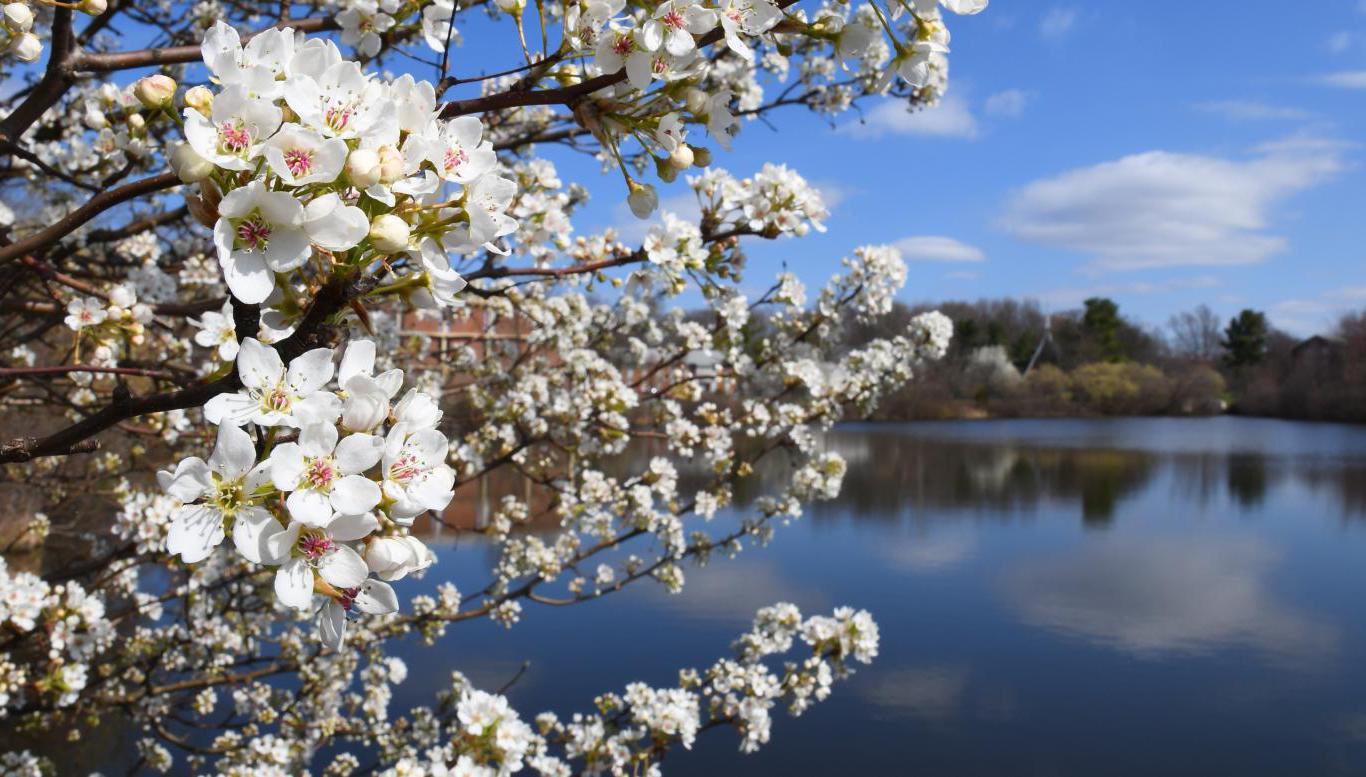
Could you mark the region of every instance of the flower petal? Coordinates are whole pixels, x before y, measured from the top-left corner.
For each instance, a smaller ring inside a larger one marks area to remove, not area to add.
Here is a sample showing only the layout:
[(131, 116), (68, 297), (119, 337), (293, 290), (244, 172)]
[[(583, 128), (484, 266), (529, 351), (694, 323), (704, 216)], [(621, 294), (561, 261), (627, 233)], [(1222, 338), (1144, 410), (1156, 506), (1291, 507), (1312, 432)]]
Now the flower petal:
[(209, 466), (199, 457), (190, 457), (179, 462), (174, 472), (163, 471), (158, 473), (159, 484), (168, 494), (183, 502), (193, 502), (212, 488), (211, 472)]
[(345, 610), (333, 600), (328, 600), (319, 611), (318, 618), (318, 634), (321, 644), (336, 651), (340, 651), (344, 644), (346, 628), (346, 621)]
[(252, 507), (238, 512), (234, 519), (233, 532), (234, 543), (239, 553), (246, 559), (255, 563), (263, 563), (270, 555), (267, 550), (269, 540), (275, 535), (286, 533), (284, 529), (267, 510), (259, 507)]
[(379, 528), (379, 523), (377, 518), (372, 512), (359, 515), (345, 515), (336, 517), (328, 527), (328, 533), (333, 540), (339, 542), (353, 542), (367, 537)]
[(333, 483), (330, 497), (331, 507), (343, 515), (353, 515), (365, 513), (375, 508), (381, 499), (380, 487), (374, 481), (359, 475), (348, 475)]
[(249, 337), (242, 340), (236, 364), (238, 373), (243, 385), (249, 389), (262, 390), (272, 387), (278, 383), (285, 373), (284, 365), (275, 349), (260, 342), (254, 338)]
[(386, 583), (376, 580), (366, 580), (361, 586), (353, 601), (353, 605), (357, 610), (369, 614), (384, 614), (397, 611), (399, 604), (393, 588)]
[(335, 515), (327, 496), (313, 489), (305, 489), (292, 492), (286, 500), (286, 505), (292, 518), (297, 521), (308, 526), (319, 527), (328, 526)]
[(331, 348), (317, 348), (306, 352), (292, 361), (288, 368), (288, 384), (297, 395), (304, 396), (321, 389), (331, 380), (334, 370), (332, 362), (333, 352)]
[(291, 442), (279, 445), (272, 451), (268, 461), (271, 481), (275, 488), (281, 491), (293, 491), (298, 487), (303, 475), (305, 466), (303, 453), (299, 444)]
[(303, 558), (294, 558), (282, 565), (275, 575), (274, 586), (277, 599), (286, 606), (301, 610), (308, 610), (311, 606), (313, 587), (313, 573)]
[(379, 462), (384, 452), (384, 440), (376, 435), (358, 433), (349, 435), (336, 446), (335, 460), (342, 473), (349, 475), (357, 475), (369, 469)]
[(292, 549), (297, 541), (302, 527), (297, 523), (291, 523), (288, 528), (278, 533), (267, 536), (262, 549), (262, 563), (270, 565), (281, 565), (290, 559)]
[(195, 563), (207, 558), (223, 539), (225, 535), (223, 528), (222, 513), (203, 505), (187, 505), (179, 511), (169, 527), (166, 540), (167, 552), (180, 556), (185, 563)]
[(368, 573), (366, 565), (362, 558), (348, 546), (340, 545), (321, 559), (318, 568), (320, 576), (328, 583), (338, 588), (345, 589), (356, 588), (363, 583)]
[(225, 480), (234, 481), (246, 475), (256, 463), (256, 451), (249, 435), (240, 428), (232, 426), (221, 426), (216, 445), (208, 463)]
[(234, 251), (227, 257), (220, 257), (220, 264), (226, 282), (234, 297), (247, 304), (258, 304), (265, 301), (275, 287), (274, 274), (266, 267), (266, 261), (262, 254), (256, 252)]
[(369, 377), (373, 371), (376, 351), (376, 345), (374, 341), (369, 339), (357, 339), (351, 341), (346, 347), (337, 374), (339, 384), (345, 386), (350, 379), (357, 375), (363, 375)]
[(329, 423), (309, 423), (302, 426), (299, 438), (299, 447), (305, 456), (314, 458), (326, 456), (332, 453), (337, 444), (338, 432), (335, 426)]

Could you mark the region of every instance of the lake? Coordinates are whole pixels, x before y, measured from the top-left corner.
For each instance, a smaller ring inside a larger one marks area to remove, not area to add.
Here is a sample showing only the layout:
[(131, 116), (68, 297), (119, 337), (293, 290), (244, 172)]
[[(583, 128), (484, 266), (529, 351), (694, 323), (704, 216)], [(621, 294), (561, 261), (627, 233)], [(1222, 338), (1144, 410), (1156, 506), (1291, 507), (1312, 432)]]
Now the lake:
[[(548, 708), (563, 714), (589, 710), (593, 696), (636, 680), (671, 685), (680, 666), (704, 667), (723, 654), (761, 606), (789, 600), (811, 615), (845, 603), (872, 611), (881, 628), (881, 655), (801, 719), (775, 713), (772, 744), (757, 754), (743, 757), (730, 730), (705, 733), (692, 752), (675, 751), (664, 764), (666, 775), (904, 774), (909, 775), (1239, 775), (1366, 774), (1366, 428), (1225, 417), (1202, 419), (1017, 420), (842, 426), (823, 440), (850, 462), (842, 496), (778, 530), (771, 546), (688, 569), (688, 587), (674, 597), (650, 581), (590, 604), (564, 609), (530, 606), (511, 632), (489, 622), (459, 624), (435, 649), (406, 652), (412, 671), (395, 704), (423, 703), (451, 669), (459, 668), (485, 689), (498, 689), (531, 663), (507, 694), (525, 717)], [(488, 547), (466, 533), (432, 540), (440, 562), (426, 581), (409, 584), (401, 594), (427, 589), (440, 574), (473, 591), (493, 558)]]

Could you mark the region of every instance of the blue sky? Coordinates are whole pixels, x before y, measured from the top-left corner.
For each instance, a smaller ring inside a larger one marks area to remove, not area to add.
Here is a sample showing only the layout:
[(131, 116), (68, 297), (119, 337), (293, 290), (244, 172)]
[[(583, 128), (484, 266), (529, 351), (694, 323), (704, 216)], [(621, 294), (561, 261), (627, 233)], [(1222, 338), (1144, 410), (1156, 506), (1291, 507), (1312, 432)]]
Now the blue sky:
[[(838, 270), (838, 259), (864, 243), (901, 243), (912, 270), (901, 298), (907, 302), (1006, 296), (1033, 297), (1051, 311), (1076, 307), (1085, 296), (1106, 295), (1148, 325), (1162, 325), (1172, 313), (1206, 303), (1226, 318), (1244, 306), (1266, 310), (1276, 324), (1300, 335), (1327, 329), (1341, 311), (1366, 308), (1366, 172), (1361, 165), (1366, 109), (1366, 1), (1322, 0), (1292, 9), (1274, 2), (1141, 3), (1107, 0), (1056, 4), (997, 0), (979, 17), (949, 17), (953, 42), (951, 93), (939, 108), (913, 118), (894, 102), (867, 104), (864, 125), (850, 114), (836, 128), (798, 109), (781, 115), (777, 131), (748, 122), (732, 153), (717, 152), (716, 163), (745, 176), (768, 160), (786, 162), (832, 195), (835, 205), (827, 234), (754, 247), (750, 283), (762, 285), (783, 261), (812, 285)], [(593, 187), (596, 200), (578, 220), (580, 230), (629, 222), (612, 181), (599, 179), (592, 165), (565, 162), (561, 173)], [(682, 191), (676, 186), (660, 195), (666, 202)]]
[[(1265, 310), (1277, 325), (1301, 335), (1329, 329), (1340, 312), (1366, 308), (1366, 148), (1366, 0), (1315, 0), (1292, 8), (1269, 0), (1134, 3), (1129, 0), (995, 0), (981, 16), (948, 18), (953, 38), (951, 89), (941, 107), (912, 116), (895, 100), (864, 102), (864, 121), (849, 113), (835, 126), (799, 108), (775, 116), (776, 129), (748, 121), (732, 152), (716, 152), (714, 162), (744, 177), (768, 161), (787, 163), (823, 189), (833, 206), (826, 234), (774, 242), (752, 241), (749, 283), (763, 289), (784, 263), (814, 287), (839, 269), (839, 259), (863, 243), (898, 243), (909, 260), (910, 276), (900, 298), (909, 303), (1008, 296), (1035, 298), (1049, 311), (1074, 308), (1087, 296), (1107, 295), (1144, 323), (1160, 327), (1172, 313), (1206, 303), (1226, 318), (1245, 306)], [(575, 221), (579, 235), (613, 224), (637, 240), (644, 228), (626, 212), (621, 179), (581, 155), (544, 148), (565, 179), (587, 185), (595, 197)], [(463, 77), (515, 64), (513, 27), (462, 16), (464, 44), (451, 53), (452, 72)], [(665, 207), (691, 199), (681, 181), (660, 191)], [(398, 58), (391, 65), (430, 79), (431, 68)]]

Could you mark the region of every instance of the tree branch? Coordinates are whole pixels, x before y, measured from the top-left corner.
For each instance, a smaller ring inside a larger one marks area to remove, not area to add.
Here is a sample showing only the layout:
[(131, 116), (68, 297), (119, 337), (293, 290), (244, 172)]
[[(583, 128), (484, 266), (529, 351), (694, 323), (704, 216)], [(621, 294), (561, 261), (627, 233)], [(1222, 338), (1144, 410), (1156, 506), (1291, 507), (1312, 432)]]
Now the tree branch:
[(85, 204), (51, 226), (16, 242), (0, 248), (0, 264), (4, 264), (26, 254), (39, 250), (69, 234), (104, 211), (122, 203), (150, 193), (174, 187), (181, 183), (176, 174), (168, 172), (140, 180), (96, 195)]
[[(64, 455), (94, 451), (99, 444), (89, 438), (125, 420), (143, 415), (201, 406), (217, 395), (237, 390), (242, 385), (235, 367), (231, 373), (214, 381), (140, 398), (116, 397), (112, 403), (94, 414), (66, 428), (40, 439), (28, 437), (15, 439), (0, 445), (0, 462), (23, 462), (39, 457)], [(328, 281), (320, 290), (293, 334), (274, 346), (285, 365), (308, 349), (319, 345), (329, 317), (354, 299), (366, 293), (368, 280), (355, 281), (346, 277), (337, 277)]]

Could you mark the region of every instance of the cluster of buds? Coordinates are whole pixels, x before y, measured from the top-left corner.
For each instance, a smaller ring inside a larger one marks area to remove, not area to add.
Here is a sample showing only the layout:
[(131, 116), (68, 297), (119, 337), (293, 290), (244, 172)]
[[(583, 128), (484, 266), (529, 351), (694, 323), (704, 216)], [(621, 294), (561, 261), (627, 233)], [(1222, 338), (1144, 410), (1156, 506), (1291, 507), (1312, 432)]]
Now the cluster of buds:
[(23, 62), (35, 62), (41, 55), (43, 47), (41, 40), (32, 30), (34, 22), (33, 12), (25, 2), (10, 2), (3, 5), (3, 23), (0, 28), (7, 39), (4, 48), (5, 53)]
[[(42, 41), (34, 30), (36, 19), (33, 9), (27, 3), (19, 0), (3, 4), (0, 15), (0, 52), (23, 62), (36, 62), (42, 54), (43, 48)], [(97, 16), (107, 11), (107, 0), (79, 0), (72, 5), (64, 6), (91, 16)], [(51, 6), (59, 4), (46, 0), (38, 0), (41, 4)]]

